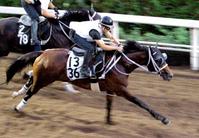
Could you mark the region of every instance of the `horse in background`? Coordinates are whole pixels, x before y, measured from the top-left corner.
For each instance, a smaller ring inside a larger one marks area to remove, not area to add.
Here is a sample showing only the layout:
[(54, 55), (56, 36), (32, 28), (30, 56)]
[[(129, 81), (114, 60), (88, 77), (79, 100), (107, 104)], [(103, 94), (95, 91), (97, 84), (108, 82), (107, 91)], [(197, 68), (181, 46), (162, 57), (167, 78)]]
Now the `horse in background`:
[[(97, 20), (101, 19), (101, 16), (93, 10), (92, 9), (88, 10), (85, 9), (81, 10), (67, 10), (59, 20), (51, 19), (47, 19), (39, 24), (39, 28), (38, 30), (40, 38), (43, 39), (42, 50), (48, 49), (51, 48), (67, 48), (69, 49), (72, 44), (72, 43), (68, 37), (64, 33), (66, 26), (69, 26), (70, 22), (75, 21), (80, 21)], [(10, 17), (6, 18), (0, 19), (0, 57), (5, 56), (6, 56), (11, 52), (21, 53), (25, 53), (33, 51), (34, 48), (30, 44), (29, 40), (27, 38), (27, 34), (25, 37), (24, 33), (30, 30), (30, 26), (29, 29), (25, 30), (26, 25), (24, 25), (20, 26), (19, 22), (19, 18), (15, 17)], [(21, 31), (24, 29), (24, 32)]]
[[(101, 17), (97, 12), (92, 9), (86, 10), (87, 9), (84, 9), (80, 10), (67, 10), (59, 20), (51, 19), (47, 19), (39, 24), (38, 32), (40, 32), (39, 36), (44, 40), (41, 41), (45, 44), (42, 44), (42, 50), (53, 48), (67, 48), (67, 49), (71, 48), (72, 44), (73, 44), (69, 37), (65, 32), (69, 25), (72, 21), (80, 21), (97, 20), (101, 19)], [(30, 27), (26, 28), (27, 26), (22, 24), (21, 26), (19, 23), (20, 18), (14, 17), (10, 17), (6, 18), (0, 19), (0, 57), (9, 55), (9, 52), (24, 53), (30, 52), (34, 50), (34, 47), (30, 45), (30, 42), (26, 34), (24, 36), (24, 31), (26, 32), (30, 30)], [(64, 89), (71, 92), (77, 92), (79, 91), (75, 90), (71, 84), (65, 83), (64, 85)], [(32, 71), (28, 71), (30, 72), (24, 74), (23, 78), (27, 78), (31, 77)]]
[[(148, 105), (144, 102), (130, 93), (127, 88), (128, 84), (128, 80), (129, 74), (139, 67), (144, 68), (143, 64), (151, 72), (155, 72), (161, 76), (165, 80), (171, 80), (173, 74), (165, 60), (164, 56), (157, 47), (146, 47), (140, 46), (137, 42), (133, 41), (127, 41), (124, 46), (124, 50), (122, 53), (114, 52), (106, 52), (105, 59), (106, 63), (104, 67), (101, 71), (97, 73), (97, 77), (96, 81), (99, 87), (100, 91), (104, 91), (107, 93), (106, 98), (107, 103), (106, 104), (107, 113), (106, 117), (106, 121), (108, 124), (112, 124), (111, 113), (113, 99), (113, 95), (120, 96), (144, 109), (150, 113), (155, 119), (160, 120), (163, 124), (167, 124), (170, 122), (168, 118), (162, 115), (154, 110)], [(68, 77), (66, 69), (67, 65), (66, 63), (70, 60), (69, 56), (71, 51), (64, 49), (53, 49), (45, 51), (35, 52), (28, 53), (20, 57), (11, 64), (6, 72), (7, 76), (7, 83), (11, 80), (14, 75), (28, 65), (33, 63), (33, 77), (32, 84), (25, 96), (22, 100), (15, 108), (16, 111), (21, 111), (27, 104), (28, 100), (42, 88), (56, 81), (62, 81), (69, 82), (85, 89), (91, 89), (91, 82), (90, 78), (86, 78), (82, 79), (72, 80)], [(100, 79), (104, 74), (104, 78)], [(105, 67), (110, 66), (107, 68)]]

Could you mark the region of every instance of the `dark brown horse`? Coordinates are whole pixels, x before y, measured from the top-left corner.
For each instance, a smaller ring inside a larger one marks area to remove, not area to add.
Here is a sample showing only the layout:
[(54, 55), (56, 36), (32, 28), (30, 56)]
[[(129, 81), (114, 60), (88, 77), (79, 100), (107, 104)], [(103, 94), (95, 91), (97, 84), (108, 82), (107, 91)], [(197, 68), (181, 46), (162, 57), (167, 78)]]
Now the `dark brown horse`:
[[(59, 20), (49, 19), (48, 19), (41, 23), (39, 25), (40, 38), (42, 39), (44, 43), (42, 46), (42, 50), (53, 48), (65, 48), (69, 49), (72, 45), (72, 41), (69, 39), (68, 34), (69, 30), (68, 27), (71, 21), (80, 21), (97, 20), (101, 19), (101, 17), (97, 12), (92, 9), (86, 10), (88, 9), (84, 9), (80, 10), (67, 10)], [(21, 24), (19, 29), (19, 18), (15, 17), (8, 17), (10, 18), (6, 18), (0, 19), (0, 57), (5, 56), (7, 56), (10, 52), (25, 53), (33, 51), (34, 47), (30, 45), (30, 41), (25, 39), (25, 35), (20, 35), (17, 33), (21, 30), (20, 29), (25, 31), (30, 30), (30, 28), (26, 30), (25, 26)], [(74, 91), (72, 85), (67, 84), (65, 87), (67, 91)], [(26, 74), (25, 72), (24, 76), (25, 78), (29, 77), (30, 73)], [(19, 44), (24, 41), (29, 43), (26, 44)]]
[[(152, 109), (145, 103), (141, 100), (134, 96), (130, 94), (127, 88), (128, 82), (128, 78), (129, 74), (135, 70), (136, 68), (141, 67), (145, 69), (143, 65), (146, 65), (146, 69), (152, 72), (154, 71), (161, 76), (165, 80), (170, 80), (173, 75), (162, 54), (156, 47), (148, 47), (150, 48), (140, 46), (139, 44), (133, 41), (128, 41), (124, 46), (124, 52), (120, 53), (107, 52), (105, 60), (106, 62), (113, 61), (113, 63), (106, 65), (110, 65), (108, 69), (106, 68), (100, 72), (97, 73), (98, 79), (96, 79), (99, 85), (99, 89), (102, 91), (106, 91), (107, 95), (107, 113), (106, 120), (108, 124), (112, 124), (111, 117), (111, 108), (113, 99), (113, 95), (120, 96), (135, 104), (149, 112), (155, 119), (160, 120), (164, 124), (169, 124), (169, 119), (157, 112)], [(15, 73), (18, 72), (26, 66), (33, 63), (33, 82), (31, 87), (22, 100), (16, 107), (15, 110), (20, 111), (26, 105), (28, 100), (42, 88), (50, 84), (55, 81), (64, 81), (69, 82), (83, 88), (87, 89), (91, 89), (91, 80), (88, 78), (76, 80), (71, 81), (67, 76), (66, 69), (66, 63), (69, 59), (69, 50), (65, 49), (53, 49), (44, 51), (28, 53), (20, 57), (10, 65), (7, 71), (7, 83), (11, 80)], [(105, 78), (99, 80), (99, 77), (106, 71)], [(113, 56), (116, 60), (111, 60)]]
[[(39, 27), (40, 37), (42, 40), (46, 40), (44, 45), (42, 45), (42, 49), (57, 48), (71, 48), (68, 46), (71, 46), (71, 42), (67, 36), (65, 35), (64, 31), (71, 21), (81, 21), (96, 20), (101, 18), (101, 16), (93, 10), (69, 10), (64, 13), (64, 14), (62, 18), (61, 17), (59, 21), (52, 19), (48, 19), (40, 24)], [(33, 51), (33, 46), (30, 45), (30, 43), (20, 44), (21, 41), (23, 41), (30, 42), (24, 38), (28, 38), (20, 34), (19, 36), (18, 32), (24, 28), (24, 26), (20, 28), (19, 27), (19, 18), (15, 17), (8, 17), (10, 18), (6, 18), (0, 19), (0, 57), (5, 56), (7, 56), (10, 52), (25, 53)], [(59, 27), (62, 26), (63, 28)], [(23, 30), (26, 31), (28, 30)]]

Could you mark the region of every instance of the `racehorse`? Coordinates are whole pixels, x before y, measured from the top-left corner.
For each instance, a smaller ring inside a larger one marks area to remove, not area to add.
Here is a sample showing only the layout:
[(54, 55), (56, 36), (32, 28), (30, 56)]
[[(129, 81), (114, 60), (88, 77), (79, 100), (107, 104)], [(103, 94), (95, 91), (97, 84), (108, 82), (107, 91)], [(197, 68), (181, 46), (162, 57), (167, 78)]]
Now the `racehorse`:
[[(65, 48), (69, 49), (72, 44), (72, 43), (69, 37), (65, 32), (66, 28), (68, 31), (68, 27), (71, 21), (80, 21), (97, 20), (101, 19), (101, 17), (97, 12), (92, 9), (86, 10), (87, 9), (83, 9), (81, 10), (70, 10), (66, 11), (63, 15), (59, 20), (59, 21), (52, 19), (48, 19), (43, 22), (42, 21), (39, 25), (39, 30), (41, 38), (46, 40), (43, 40), (44, 44), (42, 44), (42, 50), (48, 49), (51, 48)], [(0, 57), (5, 56), (7, 56), (10, 52), (25, 53), (33, 51), (34, 47), (30, 45), (30, 41), (28, 41), (26, 35), (22, 32), (23, 30), (26, 32), (31, 29), (26, 29), (26, 25), (20, 25), (19, 22), (19, 18), (15, 17), (10, 17), (8, 18), (0, 19)], [(69, 84), (65, 84), (65, 89), (68, 91), (75, 92), (74, 88)], [(25, 72), (24, 77), (26, 78), (31, 76), (31, 70), (27, 75)], [(20, 31), (23, 34), (19, 34)], [(23, 43), (21, 42), (25, 42), (25, 44)]]
[[(137, 42), (133, 41), (127, 41), (124, 47), (124, 52), (120, 53), (112, 51), (113, 52), (106, 52), (105, 60), (108, 64), (106, 66), (102, 71), (97, 73), (98, 78), (95, 80), (99, 85), (99, 89), (107, 93), (106, 97), (107, 103), (106, 108), (107, 110), (106, 121), (108, 124), (112, 124), (111, 115), (111, 110), (112, 106), (113, 96), (114, 95), (120, 96), (144, 109), (150, 113), (155, 119), (160, 120), (163, 124), (167, 124), (170, 122), (169, 119), (152, 109), (144, 102), (130, 93), (127, 88), (128, 84), (128, 78), (129, 74), (139, 67), (144, 68), (144, 65), (146, 65), (145, 69), (147, 69), (151, 72), (155, 72), (161, 76), (165, 80), (171, 80), (173, 74), (165, 60), (164, 56), (157, 47), (146, 47), (140, 46)], [(21, 111), (26, 104), (28, 100), (42, 88), (56, 81), (64, 81), (69, 82), (83, 88), (87, 89), (91, 89), (91, 84), (90, 86), (91, 79), (89, 78), (75, 80), (71, 80), (67, 75), (66, 70), (66, 62), (70, 60), (69, 57), (71, 51), (64, 49), (50, 49), (45, 51), (33, 52), (23, 55), (13, 62), (9, 67), (6, 73), (7, 75), (7, 83), (11, 80), (14, 75), (28, 65), (33, 63), (33, 82), (31, 87), (25, 95), (25, 96), (22, 100), (15, 108), (16, 111)], [(103, 79), (99, 79), (102, 74), (106, 75)], [(109, 63), (113, 61), (110, 65)], [(109, 65), (108, 69), (106, 68)]]
[[(40, 38), (46, 39), (45, 40), (43, 45), (42, 43), (42, 49), (57, 48), (71, 48), (67, 46), (71, 46), (71, 42), (64, 32), (64, 31), (67, 25), (68, 26), (71, 21), (81, 21), (96, 20), (101, 19), (101, 16), (93, 10), (89, 10), (70, 10), (66, 11), (62, 17), (58, 20), (50, 19), (45, 20), (45, 21), (40, 23), (39, 26)], [(25, 28), (24, 24), (23, 26), (19, 26), (19, 18), (15, 17), (9, 17), (7, 18), (0, 19), (0, 57), (5, 56), (7, 56), (10, 52), (25, 53), (33, 51), (33, 46), (31, 46), (25, 35), (24, 37), (24, 31), (23, 34), (18, 34)], [(25, 44), (23, 43), (21, 42), (25, 42)], [(23, 30), (26, 31), (28, 30)]]

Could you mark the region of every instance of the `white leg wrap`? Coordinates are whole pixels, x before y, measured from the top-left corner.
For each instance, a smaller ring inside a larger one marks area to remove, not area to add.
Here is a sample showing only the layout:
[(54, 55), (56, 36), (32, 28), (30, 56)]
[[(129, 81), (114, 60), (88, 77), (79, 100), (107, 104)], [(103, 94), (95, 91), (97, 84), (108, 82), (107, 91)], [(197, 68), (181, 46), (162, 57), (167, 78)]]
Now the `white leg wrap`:
[(13, 99), (14, 98), (20, 95), (22, 95), (26, 93), (26, 92), (30, 89), (25, 86), (27, 85), (24, 85), (18, 92), (14, 91), (12, 94)]
[(73, 85), (69, 83), (65, 82), (67, 83), (64, 83), (65, 86), (64, 87), (65, 91), (71, 93), (79, 93), (79, 91), (74, 89)]
[(18, 111), (22, 111), (22, 110), (27, 104), (27, 103), (23, 98), (20, 103), (16, 106), (16, 108)]
[(26, 73), (28, 74), (26, 75), (33, 76), (33, 70), (31, 70)]

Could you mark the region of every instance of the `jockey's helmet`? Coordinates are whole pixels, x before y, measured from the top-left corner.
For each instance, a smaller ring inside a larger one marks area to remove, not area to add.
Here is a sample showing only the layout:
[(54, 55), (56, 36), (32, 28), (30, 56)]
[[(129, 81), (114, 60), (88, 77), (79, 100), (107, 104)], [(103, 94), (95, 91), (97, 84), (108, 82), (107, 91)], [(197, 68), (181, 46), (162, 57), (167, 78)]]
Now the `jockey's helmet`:
[(111, 29), (113, 26), (113, 20), (108, 16), (104, 16), (101, 21), (101, 25), (107, 27)]

